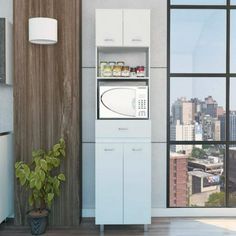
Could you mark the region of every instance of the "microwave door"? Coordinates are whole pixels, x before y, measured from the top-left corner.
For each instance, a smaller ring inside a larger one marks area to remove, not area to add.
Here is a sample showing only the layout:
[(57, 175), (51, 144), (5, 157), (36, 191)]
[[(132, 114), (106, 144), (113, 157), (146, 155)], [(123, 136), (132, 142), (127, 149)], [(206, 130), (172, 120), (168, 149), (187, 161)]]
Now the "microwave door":
[(120, 87), (117, 88), (105, 86), (104, 87), (100, 87), (100, 118), (135, 118), (136, 114), (135, 106), (136, 106), (135, 98), (136, 96), (136, 91), (134, 88)]

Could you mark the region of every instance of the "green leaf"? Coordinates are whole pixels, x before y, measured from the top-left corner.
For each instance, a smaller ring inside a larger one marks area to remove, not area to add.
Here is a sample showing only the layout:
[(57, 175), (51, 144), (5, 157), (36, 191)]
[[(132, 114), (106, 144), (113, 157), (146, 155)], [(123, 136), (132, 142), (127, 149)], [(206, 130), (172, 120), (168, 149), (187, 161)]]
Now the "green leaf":
[(54, 193), (48, 193), (47, 198), (48, 202), (51, 202), (52, 201), (54, 197)]
[(20, 178), (20, 184), (23, 186), (26, 182), (26, 178), (23, 174)]
[(28, 165), (24, 164), (23, 167), (26, 178), (29, 178), (30, 173), (30, 169)]
[(40, 180), (36, 180), (38, 181), (35, 181), (35, 187), (38, 189), (36, 190), (40, 190), (42, 186), (42, 184)]
[(60, 151), (63, 157), (65, 157), (65, 151), (66, 150), (62, 149)]
[(45, 179), (45, 172), (41, 170), (40, 169), (39, 174), (40, 180), (43, 182)]
[(17, 168), (15, 174), (17, 178), (19, 178), (21, 170), (22, 169)]
[(55, 152), (59, 151), (57, 150), (60, 149), (60, 144), (57, 144), (53, 146), (53, 151)]
[(41, 168), (45, 171), (47, 171), (47, 164), (46, 160), (42, 159), (40, 161)]
[(60, 182), (56, 177), (53, 182), (53, 186), (55, 190), (59, 190)]
[(62, 181), (66, 181), (64, 180), (66, 179), (64, 173), (63, 175), (62, 173), (58, 175), (58, 179)]
[(58, 167), (60, 164), (60, 160), (56, 158), (52, 158), (52, 162), (55, 167)]
[(30, 181), (30, 187), (32, 190), (35, 186), (35, 179), (33, 177)]
[(16, 162), (15, 164), (15, 168), (18, 169), (23, 162), (21, 160), (20, 162)]
[(54, 155), (57, 157), (60, 156), (60, 152), (58, 151), (54, 151)]

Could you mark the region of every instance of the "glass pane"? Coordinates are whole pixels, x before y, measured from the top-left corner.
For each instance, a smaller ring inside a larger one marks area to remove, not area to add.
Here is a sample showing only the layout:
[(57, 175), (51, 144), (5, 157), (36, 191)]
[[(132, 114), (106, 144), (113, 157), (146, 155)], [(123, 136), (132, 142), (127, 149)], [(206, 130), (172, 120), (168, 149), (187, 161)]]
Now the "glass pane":
[(236, 141), (236, 91), (236, 78), (231, 78), (230, 85), (230, 125), (230, 134), (229, 132), (230, 137), (230, 141)]
[(225, 206), (225, 173), (224, 169), (225, 157), (225, 145), (170, 145), (170, 172), (169, 187), (170, 185), (169, 194), (169, 203), (170, 207), (218, 207)]
[(236, 4), (236, 0), (231, 0), (231, 4), (234, 5)]
[(172, 73), (223, 73), (226, 71), (226, 10), (182, 10), (176, 9), (171, 11), (171, 33), (170, 37), (171, 41), (170, 50), (170, 69)]
[(173, 141), (220, 141), (225, 140), (225, 85), (226, 81), (225, 78), (175, 78), (170, 79), (170, 139)]
[(226, 0), (171, 0), (171, 4), (174, 5), (224, 5), (226, 4)]
[(228, 182), (229, 188), (229, 206), (231, 206), (236, 207), (236, 145), (229, 147), (229, 156), (228, 160), (229, 164), (229, 174), (228, 172), (229, 180), (229, 184)]
[(231, 49), (230, 56), (231, 54), (230, 63), (230, 68), (232, 73), (236, 73), (236, 10), (231, 10), (231, 21), (230, 25), (231, 29), (230, 36), (231, 43), (230, 48)]

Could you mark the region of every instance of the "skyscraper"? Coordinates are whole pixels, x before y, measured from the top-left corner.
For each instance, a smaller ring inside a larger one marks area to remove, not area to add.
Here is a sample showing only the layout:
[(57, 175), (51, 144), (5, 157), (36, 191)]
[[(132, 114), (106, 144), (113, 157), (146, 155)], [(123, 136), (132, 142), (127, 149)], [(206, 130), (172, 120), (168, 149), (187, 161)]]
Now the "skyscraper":
[[(235, 141), (236, 139), (236, 111), (231, 111), (230, 114), (229, 121), (230, 119), (229, 123), (230, 127), (229, 126), (230, 134), (229, 132), (230, 139), (231, 141)], [(226, 124), (225, 126), (226, 120), (226, 114), (223, 114), (225, 115), (219, 117), (220, 123), (221, 140), (225, 140), (226, 134)]]
[(205, 106), (206, 104), (205, 108), (206, 110), (204, 112), (205, 114), (210, 115), (210, 116), (215, 118), (217, 117), (217, 113), (218, 103), (214, 100), (212, 96), (207, 96), (209, 97), (205, 98)]
[(231, 141), (235, 141), (236, 139), (236, 111), (231, 111), (230, 114), (230, 139)]
[(185, 125), (192, 124), (194, 120), (194, 105), (192, 101), (187, 101), (187, 99), (185, 98), (179, 98), (178, 100), (173, 103), (172, 108), (173, 124), (177, 124), (175, 123), (179, 120), (181, 125), (182, 124)]
[[(187, 124), (185, 125), (181, 124), (179, 120), (177, 120), (176, 124), (172, 124), (170, 127), (170, 134), (171, 140), (184, 141), (190, 141), (194, 140), (194, 125), (192, 124)], [(191, 153), (192, 149), (192, 145), (173, 145), (172, 144), (171, 149), (173, 152), (180, 152), (184, 151), (186, 153)]]

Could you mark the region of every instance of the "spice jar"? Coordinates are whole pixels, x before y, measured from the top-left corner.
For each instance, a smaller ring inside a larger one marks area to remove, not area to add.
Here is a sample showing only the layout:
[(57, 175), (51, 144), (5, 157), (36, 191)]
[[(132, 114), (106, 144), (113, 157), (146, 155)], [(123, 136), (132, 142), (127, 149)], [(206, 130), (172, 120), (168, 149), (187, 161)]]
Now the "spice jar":
[(130, 69), (130, 77), (136, 77), (137, 76), (136, 72), (136, 68), (132, 67)]
[(115, 65), (113, 68), (113, 75), (114, 77), (118, 77), (121, 76), (122, 67), (119, 65)]
[(107, 62), (105, 61), (101, 61), (100, 64), (99, 70), (100, 68), (99, 75), (102, 76), (103, 76), (104, 66), (108, 65), (107, 64)]
[(103, 69), (103, 76), (106, 77), (111, 77), (112, 75), (112, 67), (109, 65), (105, 65)]
[(112, 61), (111, 60), (108, 64), (112, 67), (113, 70), (113, 68), (116, 64), (116, 62)]
[(122, 67), (121, 76), (124, 77), (129, 77), (130, 75), (130, 70), (129, 66), (124, 66)]
[(124, 61), (119, 61), (118, 60), (117, 65), (122, 66), (126, 65), (125, 64)]
[(136, 70), (137, 76), (138, 77), (144, 77), (145, 75), (145, 67), (143, 66), (137, 66)]

